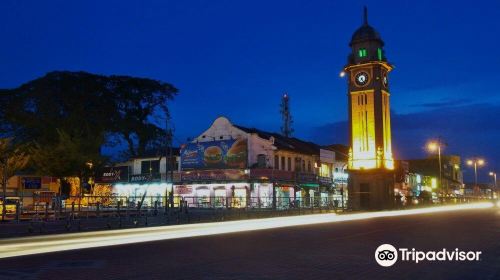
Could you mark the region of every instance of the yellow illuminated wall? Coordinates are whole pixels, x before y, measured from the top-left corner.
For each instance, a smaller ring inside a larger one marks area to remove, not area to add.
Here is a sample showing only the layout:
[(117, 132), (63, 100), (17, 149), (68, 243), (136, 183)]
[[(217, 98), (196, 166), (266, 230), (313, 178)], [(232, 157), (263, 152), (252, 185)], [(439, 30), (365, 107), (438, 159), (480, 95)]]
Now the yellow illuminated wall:
[(383, 163), (382, 162), (383, 167), (390, 169), (394, 169), (394, 163), (392, 155), (391, 127), (390, 116), (390, 104), (389, 100), (390, 94), (387, 92), (382, 90), (382, 95), (383, 129), (383, 141), (384, 143), (382, 159)]
[[(375, 119), (374, 90), (364, 90), (362, 91), (354, 91), (350, 93), (351, 103), (352, 108), (351, 113), (352, 144), (349, 157), (349, 169), (370, 169), (379, 168), (394, 169), (394, 164), (392, 154), (392, 147), (391, 134), (389, 93), (382, 90), (382, 128), (377, 128), (375, 124)], [(375, 133), (376, 129), (382, 129), (383, 141), (383, 146), (376, 147)]]
[(377, 164), (376, 159), (375, 134), (374, 103), (374, 90), (368, 90), (366, 91), (361, 91), (351, 92), (352, 116), (352, 159), (351, 168), (356, 169), (367, 169), (376, 168)]

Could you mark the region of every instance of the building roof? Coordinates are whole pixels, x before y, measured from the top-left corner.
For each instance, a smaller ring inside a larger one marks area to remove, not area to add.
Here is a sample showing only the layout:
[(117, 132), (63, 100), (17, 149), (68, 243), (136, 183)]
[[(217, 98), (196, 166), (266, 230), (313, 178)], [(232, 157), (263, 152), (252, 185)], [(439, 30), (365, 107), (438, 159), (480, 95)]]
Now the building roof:
[(315, 154), (319, 155), (320, 151), (322, 147), (312, 142), (306, 141), (293, 137), (288, 138), (280, 134), (276, 133), (263, 131), (255, 128), (249, 128), (237, 125), (233, 125), (243, 131), (247, 133), (255, 133), (260, 137), (264, 139), (270, 139), (272, 136), (274, 139), (274, 144), (278, 149), (291, 151), (299, 153), (311, 155)]
[(368, 24), (367, 12), (367, 8), (365, 6), (364, 11), (364, 21), (363, 25), (354, 32), (351, 39), (350, 45), (351, 47), (354, 43), (355, 44), (367, 41), (377, 41), (381, 43), (383, 46), (383, 42), (380, 35), (373, 27)]

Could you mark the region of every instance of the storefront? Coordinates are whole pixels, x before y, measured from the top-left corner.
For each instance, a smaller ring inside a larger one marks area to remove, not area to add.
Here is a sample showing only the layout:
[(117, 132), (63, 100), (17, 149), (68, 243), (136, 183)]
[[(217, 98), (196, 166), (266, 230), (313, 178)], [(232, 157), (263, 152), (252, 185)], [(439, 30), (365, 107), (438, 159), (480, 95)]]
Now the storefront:
[(95, 184), (90, 197), (88, 197), (89, 203), (99, 202), (103, 205), (115, 205), (119, 203), (123, 206), (136, 207), (142, 200), (142, 205), (146, 207), (151, 207), (156, 206), (161, 207), (165, 205), (167, 199), (168, 191), (172, 189), (172, 184), (162, 181), (159, 173), (141, 174), (130, 175), (130, 166), (119, 166), (117, 167), (108, 167), (100, 170), (95, 179)]
[(273, 205), (273, 184), (271, 183), (253, 183), (252, 191), (251, 193), (252, 207), (259, 208), (271, 208)]
[(122, 183), (116, 184), (112, 186), (112, 195), (117, 198), (117, 200), (122, 202), (122, 205), (126, 205), (127, 200), (130, 205), (137, 205), (140, 201), (144, 201), (142, 205), (151, 207), (156, 205), (160, 207), (165, 205), (167, 192), (171, 188), (171, 184), (156, 182), (157, 183), (144, 183), (140, 184), (134, 183)]
[(277, 184), (275, 188), (276, 194), (276, 208), (280, 209), (284, 209), (288, 208), (292, 206), (295, 200), (295, 189), (294, 185), (282, 184)]
[(250, 184), (246, 182), (231, 182), (227, 183), (198, 183), (178, 185), (174, 185), (174, 203), (179, 205), (180, 201), (186, 201), (189, 207), (206, 208), (229, 208), (227, 207), (236, 208), (243, 208), (251, 206), (251, 201)]

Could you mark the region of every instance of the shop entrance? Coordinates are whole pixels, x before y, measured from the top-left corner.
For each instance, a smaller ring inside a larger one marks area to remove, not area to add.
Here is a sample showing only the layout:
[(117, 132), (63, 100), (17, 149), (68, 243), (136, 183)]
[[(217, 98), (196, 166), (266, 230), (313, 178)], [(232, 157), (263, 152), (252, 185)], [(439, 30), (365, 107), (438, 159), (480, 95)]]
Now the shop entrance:
[(226, 205), (226, 191), (225, 187), (221, 186), (223, 187), (219, 187), (214, 190), (214, 206), (217, 207), (225, 207)]
[(196, 189), (196, 195), (195, 200), (196, 198), (197, 207), (210, 207), (210, 190), (207, 188), (209, 187), (200, 187)]
[(282, 187), (277, 187), (276, 192), (276, 199), (277, 203), (276, 207), (279, 208), (287, 208), (289, 207), (291, 202), (291, 198), (290, 191), (294, 189), (293, 188), (288, 186), (280, 186)]
[(237, 208), (243, 208), (247, 206), (247, 189), (245, 188), (236, 188), (238, 189), (234, 189), (234, 195), (232, 199), (232, 207)]

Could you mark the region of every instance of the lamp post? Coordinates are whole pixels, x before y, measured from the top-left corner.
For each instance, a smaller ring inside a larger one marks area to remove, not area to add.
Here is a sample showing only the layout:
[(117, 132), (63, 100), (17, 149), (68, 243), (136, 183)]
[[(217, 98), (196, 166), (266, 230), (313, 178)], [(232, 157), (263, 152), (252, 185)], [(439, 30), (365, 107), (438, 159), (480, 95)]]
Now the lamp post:
[(492, 194), (493, 195), (493, 192), (494, 192), (497, 191), (497, 176), (496, 172), (489, 172), (489, 175), (493, 177), (494, 181), (494, 191), (493, 190)]
[[(436, 139), (438, 140), (430, 141), (427, 145), (427, 149), (432, 152), (436, 152), (436, 150), (438, 154), (439, 174), (439, 187), (441, 190), (441, 192), (443, 192), (442, 185), (442, 170), (441, 151), (444, 144), (442, 142), (440, 138)], [(446, 191), (446, 195), (448, 192), (448, 188)]]
[(480, 167), (483, 166), (485, 162), (484, 159), (478, 158), (477, 157), (472, 159), (467, 160), (467, 165), (475, 167), (474, 168), (475, 187), (478, 187), (478, 174), (477, 170), (479, 166)]

